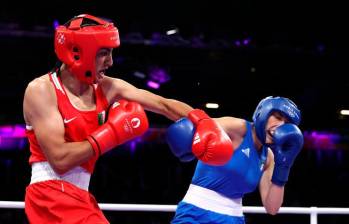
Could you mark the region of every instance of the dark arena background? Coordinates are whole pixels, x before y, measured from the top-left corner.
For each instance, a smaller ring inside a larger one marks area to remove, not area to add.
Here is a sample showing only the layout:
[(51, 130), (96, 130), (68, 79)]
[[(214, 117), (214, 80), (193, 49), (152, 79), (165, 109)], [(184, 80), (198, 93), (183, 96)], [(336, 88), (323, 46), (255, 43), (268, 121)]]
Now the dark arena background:
[[(196, 108), (204, 109), (211, 117), (232, 116), (250, 120), (257, 104), (263, 97), (280, 95), (291, 98), (302, 111), (301, 128), (304, 132), (305, 144), (293, 167), (286, 187), (283, 207), (326, 207), (344, 208), (349, 207), (349, 116), (348, 36), (344, 30), (310, 29), (266, 29), (262, 26), (258, 27), (257, 7), (250, 1), (236, 1), (214, 5), (211, 1), (126, 1), (119, 5), (119, 1), (80, 0), (76, 1), (24, 1), (20, 3), (13, 1), (2, 2), (0, 8), (0, 47), (1, 51), (0, 114), (0, 201), (23, 201), (26, 187), (30, 180), (31, 170), (28, 163), (29, 149), (24, 133), (22, 106), (25, 88), (31, 80), (46, 73), (55, 65), (56, 59), (53, 46), (54, 27), (65, 22), (76, 15), (86, 13), (112, 20), (119, 30), (121, 39), (121, 46), (113, 52), (114, 65), (107, 73), (112, 76), (126, 80), (136, 86), (166, 97), (181, 100)], [(165, 130), (173, 121), (147, 111), (151, 127), (145, 135), (122, 145), (104, 155), (98, 160), (89, 188), (99, 203), (176, 205), (184, 196), (189, 185), (197, 160), (183, 164), (172, 154), (165, 140)], [(174, 212), (104, 211), (110, 223), (161, 224), (170, 223)], [(279, 214), (275, 216), (264, 214), (246, 213), (246, 224), (310, 224), (310, 214)], [(0, 224), (28, 223), (23, 208), (1, 208), (0, 213)], [(317, 224), (349, 224), (349, 215), (319, 214)], [(258, 190), (244, 197), (243, 206), (262, 206)], [(206, 108), (206, 103), (219, 103), (219, 109)]]

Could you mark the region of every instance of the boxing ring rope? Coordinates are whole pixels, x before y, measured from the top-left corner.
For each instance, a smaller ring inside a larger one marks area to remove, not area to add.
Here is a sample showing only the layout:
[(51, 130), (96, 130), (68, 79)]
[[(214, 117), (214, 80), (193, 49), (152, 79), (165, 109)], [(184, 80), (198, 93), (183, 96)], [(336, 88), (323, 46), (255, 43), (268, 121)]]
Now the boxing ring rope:
[[(317, 218), (318, 214), (337, 215), (349, 215), (349, 208), (342, 208), (312, 207), (283, 207), (279, 210), (278, 214), (310, 214), (310, 224), (317, 224)], [(150, 212), (175, 212), (177, 205), (166, 205), (144, 204), (115, 204), (99, 203), (100, 209), (107, 211), (127, 211)], [(0, 208), (11, 209), (24, 209), (24, 202), (16, 201), (0, 201)], [(252, 206), (244, 206), (243, 209), (244, 213), (266, 213), (264, 207)]]

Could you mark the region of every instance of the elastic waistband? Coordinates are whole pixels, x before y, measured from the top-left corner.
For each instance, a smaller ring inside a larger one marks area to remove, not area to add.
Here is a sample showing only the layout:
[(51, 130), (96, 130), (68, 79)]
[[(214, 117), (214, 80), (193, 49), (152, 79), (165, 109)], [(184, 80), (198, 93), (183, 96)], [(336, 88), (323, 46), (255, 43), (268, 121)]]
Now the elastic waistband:
[(231, 216), (243, 216), (242, 203), (242, 198), (232, 199), (228, 198), (223, 195), (216, 192), (212, 190), (195, 185), (191, 184), (183, 200), (183, 202), (189, 203), (203, 209)]
[(52, 180), (63, 180), (68, 182), (84, 190), (88, 191), (89, 184), (91, 176), (92, 175), (83, 168), (79, 166), (74, 168), (71, 170), (61, 175), (57, 174), (50, 165), (47, 161), (44, 162), (37, 162), (32, 164), (32, 171), (31, 180), (30, 184), (32, 184), (43, 181)]

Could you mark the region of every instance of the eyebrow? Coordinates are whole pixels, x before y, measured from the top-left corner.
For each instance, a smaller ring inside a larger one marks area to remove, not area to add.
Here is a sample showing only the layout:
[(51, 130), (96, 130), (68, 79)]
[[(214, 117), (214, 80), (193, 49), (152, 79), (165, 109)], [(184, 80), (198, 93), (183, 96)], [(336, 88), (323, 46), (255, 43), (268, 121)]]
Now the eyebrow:
[(286, 122), (289, 122), (289, 119), (283, 114), (279, 112), (276, 113), (278, 113), (278, 117), (279, 115), (281, 119), (282, 120)]
[(284, 114), (278, 111), (274, 111), (273, 114), (277, 119), (282, 120), (286, 122), (290, 121), (289, 120)]

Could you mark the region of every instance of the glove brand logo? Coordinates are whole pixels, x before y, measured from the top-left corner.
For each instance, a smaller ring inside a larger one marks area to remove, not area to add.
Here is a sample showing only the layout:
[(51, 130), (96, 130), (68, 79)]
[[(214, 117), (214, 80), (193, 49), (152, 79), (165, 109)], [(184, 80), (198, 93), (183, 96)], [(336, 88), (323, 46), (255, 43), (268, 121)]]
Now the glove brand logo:
[(110, 39), (111, 41), (116, 40), (117, 40), (119, 39), (115, 36), (111, 36)]
[(64, 44), (65, 40), (65, 38), (64, 34), (60, 33), (59, 34), (57, 37), (58, 43), (60, 44)]
[(200, 138), (199, 134), (197, 132), (194, 137), (193, 145), (194, 144), (196, 144), (200, 142), (201, 141)]
[(297, 116), (298, 119), (298, 116), (294, 109), (295, 108), (293, 108), (288, 105), (284, 104), (283, 107), (285, 107), (289, 115), (289, 116), (293, 118)]
[(132, 132), (131, 131), (131, 129), (128, 121), (126, 121), (123, 126), (124, 126), (124, 131), (128, 133)]
[(63, 118), (65, 119), (63, 120), (65, 124), (69, 123), (77, 118), (75, 117), (74, 117), (70, 119)]
[(112, 110), (113, 109), (120, 105), (120, 103), (118, 102), (114, 102), (112, 106)]
[(135, 129), (139, 127), (141, 123), (139, 118), (136, 117), (132, 119), (131, 122), (131, 126)]
[(262, 163), (260, 166), (260, 170), (261, 172), (264, 168), (264, 165), (266, 164)]
[(247, 149), (242, 149), (242, 151), (249, 159), (250, 149), (250, 148), (245, 148)]
[(98, 113), (98, 117), (97, 115), (98, 119), (98, 124), (101, 125), (105, 123), (105, 116), (106, 112), (103, 110), (102, 112)]

